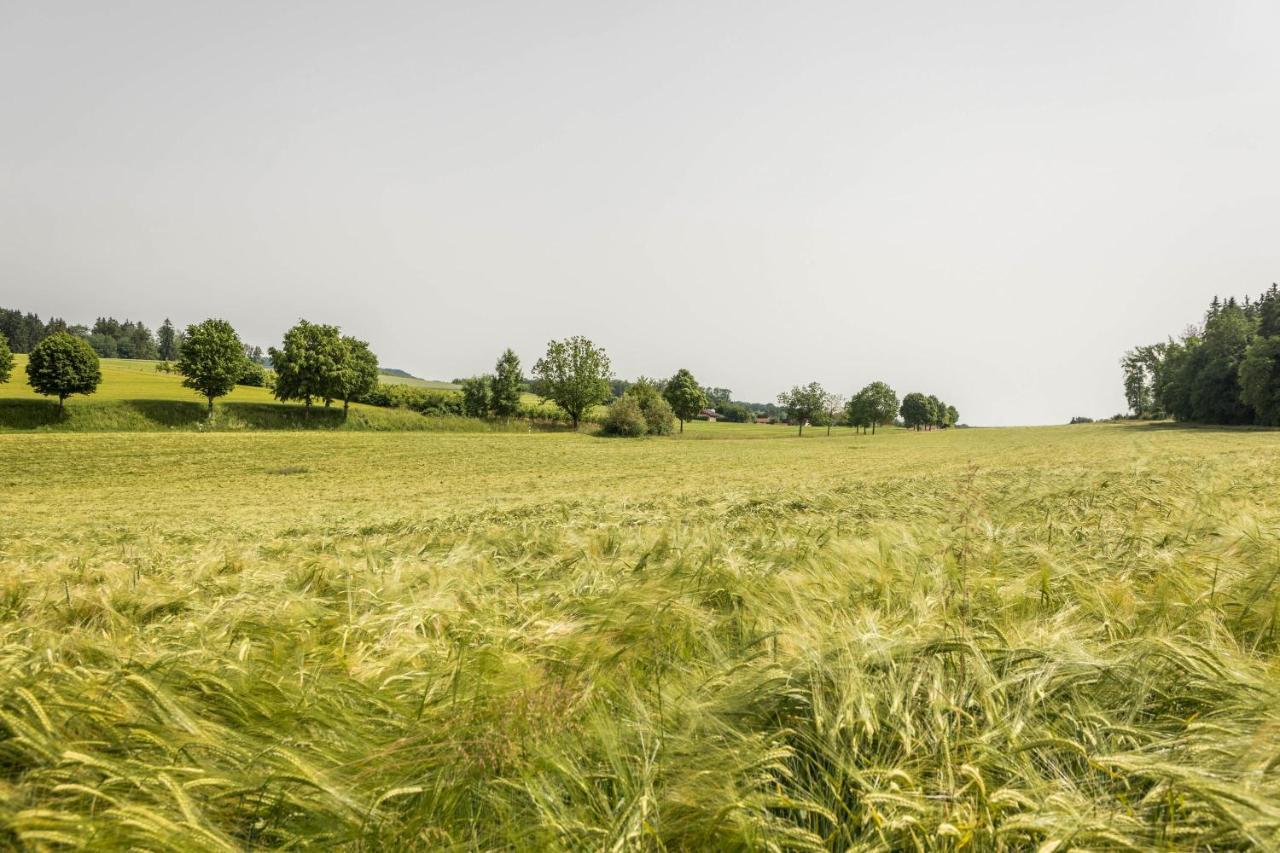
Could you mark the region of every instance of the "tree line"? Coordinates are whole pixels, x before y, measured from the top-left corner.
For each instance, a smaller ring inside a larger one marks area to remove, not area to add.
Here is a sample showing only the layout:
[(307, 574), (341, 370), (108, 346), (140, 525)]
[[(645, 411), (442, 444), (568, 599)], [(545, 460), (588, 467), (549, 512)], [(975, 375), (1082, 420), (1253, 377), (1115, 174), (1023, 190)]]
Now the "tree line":
[[(112, 317), (97, 317), (93, 325), (71, 324), (56, 316), (42, 322), (38, 314), (26, 313), (13, 309), (0, 309), (0, 337), (4, 338), (11, 353), (28, 354), (44, 339), (58, 332), (65, 332), (86, 341), (100, 358), (176, 361), (185, 340), (186, 333), (176, 328), (168, 317), (154, 333), (143, 322), (127, 320), (120, 321)], [(243, 344), (245, 355), (253, 363), (263, 365), (268, 363), (260, 346)]]
[[(583, 336), (551, 341), (526, 381), (518, 355), (508, 347), (497, 359), (493, 372), (462, 380), (460, 393), (382, 385), (377, 358), (365, 341), (343, 335), (338, 327), (301, 320), (286, 332), (280, 347), (269, 347), (267, 359), (245, 345), (229, 322), (209, 318), (178, 333), (167, 320), (155, 348), (175, 357), (157, 368), (181, 374), (183, 385), (204, 397), (211, 416), (217, 399), (230, 393), (236, 385), (266, 385), (278, 400), (302, 402), (308, 414), (313, 404), (342, 402), (345, 414), (352, 402), (411, 408), (426, 414), (456, 414), (479, 418), (511, 418), (533, 415), (522, 399), (526, 388), (557, 407), (576, 430), (600, 406), (609, 404), (601, 423), (604, 432), (619, 435), (666, 435), (715, 406), (741, 409), (741, 421), (754, 419), (758, 412), (732, 400), (729, 389), (701, 385), (689, 370), (681, 369), (668, 379), (641, 378), (629, 383), (614, 379), (608, 353)], [(814, 382), (780, 394), (773, 410), (797, 425), (802, 436), (806, 424), (844, 424), (864, 430), (892, 424), (899, 415), (904, 426), (919, 429), (944, 428), (956, 424), (957, 411), (934, 397), (912, 392), (901, 400), (885, 382), (872, 382), (847, 400)], [(64, 328), (46, 334), (28, 351), (27, 378), (36, 393), (57, 397), (60, 410), (69, 395), (94, 393), (101, 379), (99, 352), (89, 337)], [(0, 336), (0, 382), (8, 380), (14, 362), (5, 338)], [(102, 325), (104, 329), (123, 332), (141, 324)], [(271, 364), (270, 374), (254, 362), (256, 358)]]
[(797, 423), (800, 435), (807, 424), (825, 425), (829, 435), (832, 426), (841, 423), (865, 430), (869, 427), (874, 435), (876, 427), (895, 424), (899, 416), (903, 426), (917, 430), (945, 429), (956, 425), (959, 419), (958, 410), (933, 396), (917, 392), (908, 393), (899, 404), (896, 392), (884, 382), (876, 381), (867, 385), (847, 400), (843, 395), (827, 391), (816, 381), (804, 386), (797, 386), (779, 395), (778, 401), (786, 413), (788, 422)]
[(1178, 337), (1128, 350), (1121, 360), (1125, 400), (1133, 417), (1157, 419), (1171, 417), (1180, 421), (1211, 424), (1280, 426), (1280, 288), (1275, 284), (1256, 299), (1213, 298), (1200, 325), (1190, 326)]

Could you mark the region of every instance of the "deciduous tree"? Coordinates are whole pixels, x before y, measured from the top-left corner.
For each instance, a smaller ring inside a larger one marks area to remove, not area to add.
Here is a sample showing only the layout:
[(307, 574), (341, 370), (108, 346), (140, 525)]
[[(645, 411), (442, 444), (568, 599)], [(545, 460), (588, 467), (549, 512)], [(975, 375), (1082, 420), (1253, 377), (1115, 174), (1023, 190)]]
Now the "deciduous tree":
[(867, 418), (874, 436), (877, 426), (884, 426), (892, 424), (899, 411), (899, 400), (893, 389), (882, 381), (874, 381), (863, 388), (858, 394), (865, 395), (867, 410)]
[(302, 320), (286, 333), (280, 349), (268, 348), (277, 375), (274, 392), (277, 399), (303, 401), (308, 415), (314, 399), (332, 399), (344, 355), (344, 349), (339, 331), (336, 326), (315, 324)]
[(570, 417), (574, 430), (578, 429), (582, 417), (594, 406), (610, 399), (611, 368), (607, 354), (583, 336), (576, 336), (563, 341), (551, 340), (545, 355), (536, 362), (533, 370), (538, 392), (543, 399), (555, 403)]
[(824, 414), (826, 421), (827, 431), (827, 435), (830, 436), (832, 427), (836, 420), (844, 410), (846, 401), (843, 395), (832, 393), (828, 393), (825, 398), (824, 407)]
[(700, 387), (690, 371), (681, 367), (666, 384), (663, 394), (679, 422), (682, 434), (685, 422), (697, 416), (707, 404), (706, 392)]
[(900, 410), (904, 425), (909, 428), (913, 428), (918, 431), (924, 426), (931, 422), (933, 413), (927, 397), (921, 392), (910, 392), (903, 398)]
[(63, 411), (65, 399), (73, 394), (93, 394), (101, 380), (98, 356), (87, 342), (66, 332), (57, 332), (43, 339), (31, 350), (26, 369), (30, 386), (39, 394), (58, 397), (59, 410)]
[(378, 361), (367, 342), (345, 335), (341, 340), (343, 351), (337, 374), (337, 378), (333, 393), (335, 398), (343, 401), (344, 418), (348, 415), (350, 402), (360, 398), (376, 389), (378, 382)]
[(806, 423), (814, 421), (825, 413), (827, 393), (818, 382), (812, 382), (805, 386), (794, 386), (791, 390), (778, 395), (778, 403), (786, 409), (790, 420), (795, 420), (798, 424), (801, 437)]
[(491, 409), (491, 377), (485, 376), (474, 376), (462, 381), (462, 400), (463, 412), (467, 417), (484, 418), (489, 416)]
[(249, 369), (250, 363), (244, 354), (243, 346), (235, 330), (226, 320), (208, 319), (198, 324), (189, 325), (186, 330), (186, 340), (176, 366), (184, 378), (182, 385), (207, 397), (208, 413), (212, 417), (214, 400), (229, 393)]

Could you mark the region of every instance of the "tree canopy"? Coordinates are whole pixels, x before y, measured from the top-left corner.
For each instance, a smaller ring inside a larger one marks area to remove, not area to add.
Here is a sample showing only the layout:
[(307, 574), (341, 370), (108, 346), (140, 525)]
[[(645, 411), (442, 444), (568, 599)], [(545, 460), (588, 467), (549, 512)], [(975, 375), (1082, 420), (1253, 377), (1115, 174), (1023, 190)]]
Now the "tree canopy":
[(812, 382), (804, 386), (794, 386), (789, 391), (779, 394), (777, 402), (787, 410), (789, 420), (795, 421), (799, 427), (799, 435), (803, 436), (803, 429), (806, 423), (814, 422), (825, 415), (827, 394), (820, 383)]
[(226, 320), (208, 319), (200, 323), (188, 326), (185, 333), (185, 342), (178, 359), (177, 368), (184, 378), (182, 385), (207, 397), (208, 413), (212, 416), (214, 400), (229, 393), (250, 366), (238, 334)]
[(1255, 300), (1214, 297), (1200, 325), (1189, 327), (1179, 338), (1137, 347), (1125, 353), (1121, 361), (1124, 395), (1131, 415), (1140, 418), (1172, 417), (1181, 421), (1230, 425), (1237, 424), (1280, 425), (1280, 371), (1275, 360), (1280, 339), (1280, 287), (1274, 284)]
[(333, 399), (340, 382), (340, 372), (346, 353), (338, 328), (331, 325), (314, 324), (302, 319), (285, 334), (281, 349), (269, 348), (273, 368), (277, 374), (274, 392), (277, 400), (301, 400), (309, 411), (314, 399)]
[(6, 340), (3, 336), (0, 336), (0, 383), (5, 383), (9, 381), (12, 371), (14, 360)]
[(863, 387), (850, 401), (847, 408), (849, 421), (854, 427), (870, 428), (874, 434), (877, 427), (892, 424), (899, 411), (899, 400), (892, 388), (882, 381), (875, 381)]
[(367, 342), (348, 336), (341, 337), (342, 356), (337, 369), (335, 385), (332, 392), (334, 397), (343, 401), (344, 417), (348, 411), (350, 403), (368, 394), (377, 388), (379, 371), (377, 358)]
[(533, 372), (538, 393), (546, 401), (553, 402), (569, 416), (575, 431), (579, 426), (582, 417), (592, 407), (610, 399), (611, 366), (607, 354), (585, 337), (576, 336), (563, 341), (554, 340), (550, 341), (545, 355), (536, 362)]
[(694, 418), (707, 406), (707, 396), (705, 390), (698, 385), (697, 381), (688, 369), (681, 368), (667, 381), (663, 390), (663, 396), (671, 408), (680, 425), (680, 432), (683, 432), (685, 422)]
[(491, 383), (490, 405), (495, 416), (503, 418), (510, 418), (516, 416), (520, 410), (522, 390), (524, 382), (519, 359), (513, 350), (508, 348), (502, 354), (497, 361)]
[(26, 369), (30, 386), (39, 394), (58, 397), (59, 410), (63, 409), (66, 398), (75, 394), (93, 394), (101, 380), (98, 356), (86, 341), (67, 332), (57, 332), (40, 341), (30, 352)]

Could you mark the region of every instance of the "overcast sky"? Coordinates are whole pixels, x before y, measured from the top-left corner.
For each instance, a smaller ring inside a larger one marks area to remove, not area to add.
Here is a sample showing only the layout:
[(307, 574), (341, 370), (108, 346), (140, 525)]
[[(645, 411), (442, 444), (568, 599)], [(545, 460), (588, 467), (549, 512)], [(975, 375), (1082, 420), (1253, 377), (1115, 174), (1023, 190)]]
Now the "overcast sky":
[(941, 396), (973, 424), (1051, 423), (1123, 409), (1118, 359), (1129, 345), (1157, 340), (1199, 319), (1212, 293), (1259, 293), (1280, 275), (1280, 4), (1269, 2), (854, 3), (372, 2), (0, 2), (0, 304), (88, 323), (98, 314), (183, 324), (221, 315), (254, 344), (271, 345), (300, 316), (370, 340), (383, 364), (442, 379), (486, 371), (508, 345), (530, 366), (550, 339), (582, 333), (607, 348), (618, 376), (668, 375), (681, 366), (749, 401), (771, 401), (786, 386), (816, 380), (848, 394), (872, 379)]

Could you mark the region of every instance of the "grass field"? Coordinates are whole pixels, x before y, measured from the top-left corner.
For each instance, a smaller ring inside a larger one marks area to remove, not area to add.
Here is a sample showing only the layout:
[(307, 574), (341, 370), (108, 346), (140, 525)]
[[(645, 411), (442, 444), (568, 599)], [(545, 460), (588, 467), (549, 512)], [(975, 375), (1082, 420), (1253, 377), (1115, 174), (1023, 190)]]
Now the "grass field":
[(461, 386), (446, 381), (426, 380), (415, 377), (407, 377), (384, 374), (379, 375), (379, 381), (386, 384), (398, 384), (440, 390), (460, 390)]
[(182, 386), (181, 376), (156, 371), (156, 361), (113, 359), (100, 359), (102, 381), (94, 395), (69, 397), (64, 415), (57, 411), (56, 400), (36, 394), (26, 381), (26, 355), (15, 355), (14, 371), (9, 382), (0, 384), (0, 431), (111, 432), (166, 431), (235, 431), (273, 429), (297, 430), (400, 431), (490, 431), (506, 427), (458, 417), (423, 417), (415, 413), (353, 404), (349, 418), (344, 418), (340, 405), (329, 409), (316, 405), (308, 415), (301, 404), (277, 402), (268, 389), (240, 386), (216, 402), (213, 421), (208, 420), (204, 397)]
[(386, 849), (1245, 849), (1280, 845), (1280, 433), (1126, 425), (792, 437), (788, 429), (696, 426), (684, 439), (612, 440), (573, 434), (278, 433), (0, 434), (0, 846), (214, 850), (266, 847)]

